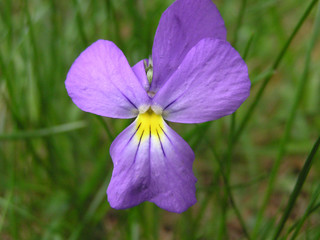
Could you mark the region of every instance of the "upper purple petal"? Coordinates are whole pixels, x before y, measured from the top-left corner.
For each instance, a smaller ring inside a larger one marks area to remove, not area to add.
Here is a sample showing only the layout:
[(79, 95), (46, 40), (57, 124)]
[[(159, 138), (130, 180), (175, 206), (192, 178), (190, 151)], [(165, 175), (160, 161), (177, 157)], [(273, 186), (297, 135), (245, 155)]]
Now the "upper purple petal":
[(162, 15), (155, 36), (152, 52), (154, 71), (153, 79), (150, 90), (156, 92), (166, 81), (181, 63), (185, 56), (193, 46), (197, 44), (201, 39), (210, 37), (211, 38), (226, 39), (226, 31), (223, 20), (216, 6), (209, 0), (176, 0)]
[(147, 78), (146, 71), (144, 66), (144, 62), (145, 60), (148, 65), (148, 60), (146, 59), (144, 59), (135, 64), (132, 68), (142, 87), (147, 91), (149, 90), (149, 83)]
[(250, 90), (250, 81), (246, 64), (236, 50), (226, 41), (206, 38), (200, 41), (197, 45), (192, 48), (176, 71), (165, 84), (157, 93), (153, 99), (153, 109), (162, 109), (165, 119), (173, 122), (190, 123), (199, 123), (214, 120), (234, 112), (244, 101), (249, 96)]
[(115, 118), (131, 118), (136, 116), (139, 108), (149, 104), (149, 98), (145, 90), (143, 89), (121, 50), (112, 42), (104, 40), (98, 40), (86, 49), (75, 61), (69, 70), (65, 84), (69, 95), (73, 101), (81, 110), (103, 116)]
[(111, 207), (118, 209), (123, 209), (135, 206), (145, 201), (149, 201), (153, 202), (160, 207), (168, 211), (180, 213), (184, 211), (196, 202), (195, 193), (195, 185), (196, 179), (193, 174), (192, 167), (194, 155), (188, 144), (162, 120), (161, 127), (157, 127), (158, 125), (143, 126), (144, 123), (138, 124), (139, 119), (137, 119), (117, 137), (110, 148), (110, 152), (114, 165), (111, 181), (107, 190), (108, 198)]

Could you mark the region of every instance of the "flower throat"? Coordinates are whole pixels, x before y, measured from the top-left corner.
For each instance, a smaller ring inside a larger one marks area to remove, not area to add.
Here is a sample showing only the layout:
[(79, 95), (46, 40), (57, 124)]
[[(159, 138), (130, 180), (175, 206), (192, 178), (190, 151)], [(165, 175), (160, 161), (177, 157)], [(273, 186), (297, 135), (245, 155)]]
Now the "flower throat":
[(136, 123), (136, 132), (135, 136), (138, 141), (144, 140), (149, 137), (154, 136), (160, 139), (164, 134), (164, 130), (163, 132), (164, 126), (164, 121), (161, 115), (156, 114), (152, 109), (150, 109), (144, 113), (138, 115)]

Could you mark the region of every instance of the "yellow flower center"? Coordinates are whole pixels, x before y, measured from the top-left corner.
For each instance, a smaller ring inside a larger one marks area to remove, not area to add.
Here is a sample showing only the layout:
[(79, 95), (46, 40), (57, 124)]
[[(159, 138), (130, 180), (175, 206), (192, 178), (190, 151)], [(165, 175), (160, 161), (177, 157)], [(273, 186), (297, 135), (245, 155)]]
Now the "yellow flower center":
[(136, 125), (137, 131), (135, 135), (138, 141), (144, 140), (152, 136), (158, 137), (160, 140), (164, 133), (163, 131), (164, 127), (164, 121), (161, 115), (156, 114), (155, 112), (150, 109), (148, 111), (142, 114), (139, 114), (137, 118)]

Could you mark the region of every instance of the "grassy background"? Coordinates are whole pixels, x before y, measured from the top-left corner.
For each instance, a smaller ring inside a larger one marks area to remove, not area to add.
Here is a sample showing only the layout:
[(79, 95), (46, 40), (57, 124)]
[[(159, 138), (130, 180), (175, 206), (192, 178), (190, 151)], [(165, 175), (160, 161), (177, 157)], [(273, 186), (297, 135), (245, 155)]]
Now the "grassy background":
[(320, 197), (320, 167), (319, 154), (315, 154), (320, 141), (311, 150), (320, 133), (320, 45), (318, 40), (320, 26), (319, 5), (317, 0), (302, 1), (298, 0), (215, 0), (228, 29), (228, 39), (246, 60), (249, 69), (252, 86), (251, 96), (235, 115), (212, 122), (195, 125), (171, 124), (176, 131), (185, 138), (195, 151), (194, 171), (197, 178), (197, 204), (181, 215), (167, 212), (150, 203), (144, 203), (132, 209), (121, 211), (111, 209), (104, 194), (112, 173), (112, 163), (108, 151), (111, 142), (131, 121), (125, 120), (104, 119), (81, 111), (70, 100), (64, 86), (67, 71), (77, 56), (90, 44), (98, 39), (112, 40), (122, 49), (131, 64), (150, 55), (155, 31), (162, 12), (171, 4), (171, 0), (107, 0), (96, 1), (74, 0), (70, 1), (42, 0), (0, 0), (0, 226), (0, 238), (6, 240), (19, 239), (241, 239), (320, 239)]

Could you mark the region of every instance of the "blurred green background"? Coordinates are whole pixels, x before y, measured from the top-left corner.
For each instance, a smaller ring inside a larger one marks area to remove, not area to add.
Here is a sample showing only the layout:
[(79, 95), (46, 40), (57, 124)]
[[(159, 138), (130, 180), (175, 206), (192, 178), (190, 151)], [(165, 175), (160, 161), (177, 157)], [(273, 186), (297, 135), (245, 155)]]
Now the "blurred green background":
[(318, 0), (214, 0), (225, 22), (229, 40), (245, 59), (248, 65), (252, 87), (251, 96), (234, 115), (212, 122), (196, 125), (170, 124), (191, 146), (195, 152), (194, 172), (198, 179), (197, 188), (198, 203), (182, 214), (169, 213), (150, 203), (144, 203), (132, 209), (119, 211), (110, 208), (105, 193), (112, 173), (112, 163), (108, 150), (113, 139), (129, 124), (130, 120), (105, 119), (79, 110), (67, 95), (64, 84), (67, 72), (76, 57), (89, 45), (99, 39), (110, 39), (122, 50), (132, 65), (151, 54), (154, 34), (162, 12), (171, 4), (173, 0), (103, 0), (96, 1), (74, 0), (70, 1), (42, 0), (0, 0), (0, 225), (0, 240), (19, 239), (186, 239), (296, 239), (320, 239), (320, 180), (319, 154), (314, 154), (318, 145), (312, 148), (320, 133), (320, 44), (318, 40), (320, 27)]

